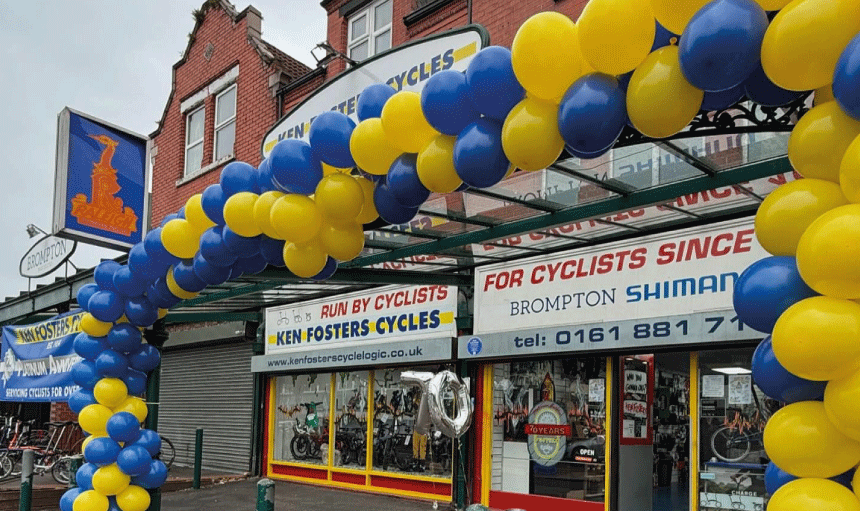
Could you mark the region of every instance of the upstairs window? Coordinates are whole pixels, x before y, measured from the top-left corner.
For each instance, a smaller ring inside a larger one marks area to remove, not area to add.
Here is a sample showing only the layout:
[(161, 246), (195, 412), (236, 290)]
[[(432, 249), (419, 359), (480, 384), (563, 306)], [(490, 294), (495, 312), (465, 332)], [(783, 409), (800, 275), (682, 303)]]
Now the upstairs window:
[(202, 106), (186, 115), (185, 160), (185, 168), (184, 172), (186, 176), (192, 175), (196, 173), (201, 169), (203, 158), (204, 124), (205, 118), (205, 107)]
[(359, 62), (391, 48), (392, 18), (392, 0), (376, 0), (366, 8), (352, 15), (348, 20), (348, 56), (352, 59)]
[(236, 127), (236, 85), (234, 84), (223, 91), (216, 96), (216, 104), (215, 108), (216, 112), (214, 129), (215, 137), (215, 148), (214, 161), (218, 161), (222, 159), (233, 155)]

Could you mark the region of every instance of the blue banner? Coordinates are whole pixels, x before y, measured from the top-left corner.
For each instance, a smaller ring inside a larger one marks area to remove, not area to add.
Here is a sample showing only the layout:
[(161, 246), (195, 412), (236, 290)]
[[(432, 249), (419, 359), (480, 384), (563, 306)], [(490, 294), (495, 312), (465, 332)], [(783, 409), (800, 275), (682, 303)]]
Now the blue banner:
[(74, 339), (80, 331), (80, 320), (84, 313), (79, 309), (39, 323), (23, 326), (4, 326), (2, 333), (2, 361), (0, 361), (0, 400), (5, 401), (30, 402), (46, 402), (67, 401), (69, 396), (79, 388), (72, 380), (71, 367), (81, 359), (73, 350)]

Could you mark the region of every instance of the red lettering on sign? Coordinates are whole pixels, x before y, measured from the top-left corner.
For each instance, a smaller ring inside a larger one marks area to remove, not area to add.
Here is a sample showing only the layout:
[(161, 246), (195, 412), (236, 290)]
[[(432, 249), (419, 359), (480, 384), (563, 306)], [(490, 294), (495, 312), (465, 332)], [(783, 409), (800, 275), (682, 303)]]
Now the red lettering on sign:
[(564, 425), (534, 424), (527, 424), (524, 429), (527, 435), (558, 436), (571, 436), (572, 432), (570, 424)]

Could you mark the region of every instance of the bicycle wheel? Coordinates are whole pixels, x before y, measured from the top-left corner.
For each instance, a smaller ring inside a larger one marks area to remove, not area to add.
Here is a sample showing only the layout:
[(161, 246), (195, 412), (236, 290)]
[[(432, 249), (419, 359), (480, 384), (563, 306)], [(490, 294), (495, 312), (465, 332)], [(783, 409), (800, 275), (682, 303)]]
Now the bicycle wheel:
[(290, 445), (290, 450), (295, 460), (304, 460), (309, 456), (311, 440), (305, 435), (301, 434), (292, 438)]
[(68, 485), (71, 479), (72, 463), (72, 457), (64, 456), (54, 462), (51, 468), (51, 475), (57, 482), (63, 485)]
[(156, 459), (160, 459), (164, 463), (168, 470), (170, 469), (175, 459), (176, 452), (174, 446), (170, 440), (166, 436), (159, 435), (162, 441), (161, 445), (161, 449)]
[(716, 457), (723, 461), (731, 463), (741, 461), (750, 453), (751, 447), (748, 435), (736, 432), (734, 428), (726, 427), (722, 427), (714, 432), (711, 437), (711, 445), (712, 451)]
[(22, 434), (17, 445), (22, 446), (44, 448), (46, 447), (50, 439), (49, 433), (47, 430), (35, 429)]
[(0, 480), (10, 476), (12, 472), (14, 467), (14, 463), (12, 459), (8, 456), (8, 452), (4, 452), (0, 457)]

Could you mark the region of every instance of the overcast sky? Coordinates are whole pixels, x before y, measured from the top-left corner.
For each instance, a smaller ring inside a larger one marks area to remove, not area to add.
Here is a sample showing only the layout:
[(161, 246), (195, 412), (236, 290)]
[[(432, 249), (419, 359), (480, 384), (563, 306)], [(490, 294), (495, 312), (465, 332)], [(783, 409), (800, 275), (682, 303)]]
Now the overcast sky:
[[(0, 300), (27, 290), (27, 281), (18, 274), (19, 260), (38, 238), (30, 239), (24, 229), (30, 222), (47, 231), (51, 230), (57, 114), (67, 106), (142, 134), (152, 133), (161, 115), (170, 90), (172, 65), (179, 60), (194, 24), (191, 12), (202, 5), (203, 0), (77, 0), (73, 2), (38, 0), (0, 0), (0, 92), (4, 93), (0, 116)], [(325, 12), (317, 0), (255, 0), (251, 3), (263, 14), (262, 37), (295, 58), (313, 67), (310, 49), (325, 38)], [(116, 257), (117, 253), (81, 244), (71, 260), (82, 269), (94, 266), (101, 257)], [(233, 5), (240, 11), (250, 3), (241, 0)], [(52, 282), (62, 269), (38, 282)]]

